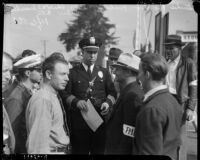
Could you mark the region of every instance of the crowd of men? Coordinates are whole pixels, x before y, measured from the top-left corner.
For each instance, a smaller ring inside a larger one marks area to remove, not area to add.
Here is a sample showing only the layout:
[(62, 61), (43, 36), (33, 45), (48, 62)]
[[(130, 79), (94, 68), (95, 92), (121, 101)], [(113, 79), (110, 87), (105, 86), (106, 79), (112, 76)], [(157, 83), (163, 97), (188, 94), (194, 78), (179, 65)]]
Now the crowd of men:
[[(117, 48), (111, 48), (108, 57), (108, 67), (104, 68), (95, 64), (99, 50), (102, 44), (98, 38), (94, 37), (83, 38), (78, 44), (83, 54), (68, 62), (61, 53), (55, 52), (45, 59), (42, 59), (40, 55), (31, 50), (25, 50), (15, 61), (9, 53), (3, 52), (2, 84), (3, 102), (3, 138), (4, 146), (3, 150), (5, 154), (83, 154), (90, 155), (99, 154), (108, 155), (113, 154), (146, 155), (165, 155), (175, 160), (186, 160), (187, 149), (186, 148), (186, 121), (190, 121), (193, 116), (197, 100), (197, 73), (196, 66), (192, 59), (183, 57), (181, 53), (183, 44), (180, 37), (176, 35), (169, 35), (164, 44), (166, 48), (167, 60), (161, 54), (151, 53), (144, 53), (140, 55), (131, 53), (123, 53), (123, 51)], [(84, 116), (92, 107), (103, 122), (95, 130), (91, 128)]]

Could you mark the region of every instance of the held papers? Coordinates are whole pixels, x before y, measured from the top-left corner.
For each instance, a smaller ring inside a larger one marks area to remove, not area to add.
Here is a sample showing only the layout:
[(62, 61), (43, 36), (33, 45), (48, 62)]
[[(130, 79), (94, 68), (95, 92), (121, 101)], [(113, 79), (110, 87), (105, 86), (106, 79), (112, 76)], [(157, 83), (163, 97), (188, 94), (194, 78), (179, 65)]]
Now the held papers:
[(94, 107), (90, 100), (88, 98), (87, 103), (88, 109), (87, 113), (86, 111), (82, 111), (81, 109), (81, 113), (84, 119), (88, 125), (93, 131), (94, 132), (96, 131), (99, 126), (103, 123), (103, 120), (97, 112)]

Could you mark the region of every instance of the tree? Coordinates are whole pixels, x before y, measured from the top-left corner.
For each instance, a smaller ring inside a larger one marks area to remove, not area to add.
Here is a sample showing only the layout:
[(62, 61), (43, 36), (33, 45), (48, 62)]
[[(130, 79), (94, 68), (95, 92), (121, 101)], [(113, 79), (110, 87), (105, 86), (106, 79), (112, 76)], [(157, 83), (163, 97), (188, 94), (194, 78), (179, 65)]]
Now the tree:
[(92, 36), (98, 37), (102, 42), (103, 43), (103, 47), (105, 50), (105, 47), (111, 44), (117, 44), (117, 38), (119, 37), (114, 37), (115, 31), (111, 32), (111, 29), (115, 29), (115, 25), (108, 22), (109, 21), (107, 17), (104, 17), (103, 12), (107, 9), (102, 5), (92, 5), (87, 4), (85, 5), (81, 5), (74, 11), (73, 12), (75, 17), (76, 18), (70, 22), (72, 23), (67, 23), (68, 28), (67, 28), (66, 32), (62, 33), (58, 37), (60, 41), (62, 41), (65, 46), (66, 50), (69, 51), (74, 50), (78, 43), (83, 37)]

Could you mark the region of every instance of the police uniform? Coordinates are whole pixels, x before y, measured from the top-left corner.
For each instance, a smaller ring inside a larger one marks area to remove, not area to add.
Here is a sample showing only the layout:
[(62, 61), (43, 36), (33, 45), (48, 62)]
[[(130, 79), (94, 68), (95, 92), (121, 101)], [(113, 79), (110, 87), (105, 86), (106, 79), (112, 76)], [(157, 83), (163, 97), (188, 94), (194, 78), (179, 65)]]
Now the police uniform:
[[(77, 102), (80, 100), (86, 100), (90, 99), (95, 109), (101, 117), (105, 120), (105, 116), (100, 115), (102, 103), (107, 102), (111, 108), (113, 104), (116, 96), (116, 90), (115, 92), (113, 81), (112, 83), (111, 77), (107, 69), (103, 68), (100, 66), (94, 65), (94, 67), (91, 76), (89, 76), (82, 63), (81, 63), (70, 70), (69, 79), (68, 85), (66, 86), (65, 93), (65, 98), (68, 106), (70, 119), (71, 136), (72, 148), (72, 152), (75, 154), (103, 154), (105, 143), (105, 122), (94, 132), (91, 130), (83, 118), (80, 111), (77, 107)], [(88, 39), (84, 39), (80, 41), (79, 45), (82, 49), (83, 46), (95, 47), (99, 47), (97, 41), (91, 41)]]

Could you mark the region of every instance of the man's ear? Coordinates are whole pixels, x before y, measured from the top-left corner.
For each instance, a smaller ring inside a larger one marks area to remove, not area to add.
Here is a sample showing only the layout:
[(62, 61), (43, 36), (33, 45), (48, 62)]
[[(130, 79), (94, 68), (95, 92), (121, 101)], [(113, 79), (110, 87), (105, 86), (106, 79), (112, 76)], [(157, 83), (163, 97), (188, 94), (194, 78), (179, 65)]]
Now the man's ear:
[(50, 70), (46, 70), (45, 74), (47, 79), (51, 80), (50, 79), (52, 78), (52, 74)]
[(24, 72), (27, 77), (30, 77), (30, 72), (32, 71), (29, 70), (27, 70)]
[(146, 75), (148, 79), (149, 79), (151, 75), (149, 71), (146, 71)]

